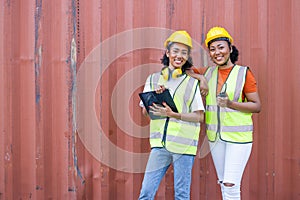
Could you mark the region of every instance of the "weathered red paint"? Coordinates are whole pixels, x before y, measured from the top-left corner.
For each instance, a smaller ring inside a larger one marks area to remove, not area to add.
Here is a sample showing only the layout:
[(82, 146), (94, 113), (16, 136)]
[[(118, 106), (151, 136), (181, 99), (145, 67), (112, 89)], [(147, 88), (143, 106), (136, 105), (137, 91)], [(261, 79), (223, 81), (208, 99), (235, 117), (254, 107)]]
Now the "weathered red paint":
[[(216, 25), (224, 26), (230, 31), (240, 52), (239, 64), (249, 65), (257, 80), (262, 102), (262, 112), (254, 115), (255, 129), (253, 151), (246, 169), (242, 185), (242, 199), (280, 200), (285, 199), (299, 199), (300, 164), (299, 131), (300, 107), (297, 101), (300, 97), (299, 88), (300, 71), (297, 62), (299, 52), (300, 18), (299, 14), (300, 2), (296, 0), (280, 1), (253, 0), (235, 1), (200, 0), (182, 1), (167, 0), (163, 1), (117, 1), (95, 0), (90, 1), (68, 0), (37, 1), (31, 0), (2, 0), (1, 4), (0, 21), (0, 88), (1, 131), (0, 138), (0, 199), (137, 199), (141, 185), (143, 174), (126, 172), (114, 169), (98, 161), (85, 147), (76, 131), (78, 114), (76, 96), (76, 75), (85, 59), (100, 43), (118, 34), (135, 28), (156, 27), (176, 30), (186, 29), (197, 43), (202, 43), (208, 29)], [(107, 138), (116, 146), (129, 152), (144, 153), (149, 151), (148, 138), (131, 137), (119, 127), (111, 112), (111, 97), (118, 82), (127, 73), (141, 65), (151, 63), (158, 63), (163, 51), (155, 49), (139, 49), (125, 54), (115, 59), (103, 73), (95, 96), (97, 116)], [(202, 158), (198, 154), (193, 170), (192, 199), (220, 199), (220, 192), (216, 180), (216, 176), (210, 155)], [(139, 87), (133, 92), (128, 108), (135, 123), (144, 126), (149, 123), (142, 117), (138, 104), (139, 100), (137, 95), (143, 88)], [(167, 173), (160, 186), (156, 199), (173, 199), (172, 167)], [(124, 84), (124, 88), (134, 88), (134, 79)], [(116, 45), (108, 50), (113, 54), (120, 47)], [(205, 131), (201, 130), (201, 144), (204, 139)], [(125, 113), (119, 112), (118, 117), (127, 118)], [(144, 165), (129, 160), (131, 165)], [(113, 160), (122, 159), (117, 155), (110, 158)], [(104, 69), (104, 64), (99, 67)]]

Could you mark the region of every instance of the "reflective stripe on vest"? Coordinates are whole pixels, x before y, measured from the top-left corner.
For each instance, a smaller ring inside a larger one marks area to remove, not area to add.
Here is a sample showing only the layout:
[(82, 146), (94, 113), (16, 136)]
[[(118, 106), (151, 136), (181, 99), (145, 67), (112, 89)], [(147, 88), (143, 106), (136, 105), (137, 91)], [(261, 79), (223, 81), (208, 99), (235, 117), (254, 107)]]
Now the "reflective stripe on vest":
[[(185, 145), (186, 145), (196, 146), (197, 148), (198, 142), (197, 140), (196, 140), (182, 137), (170, 135), (167, 135), (168, 141), (170, 141)], [(158, 132), (154, 132), (156, 133), (152, 133), (150, 139), (161, 139), (162, 137), (162, 133)]]
[[(206, 98), (206, 115), (207, 133), (209, 141), (215, 141), (218, 134), (222, 140), (230, 142), (245, 143), (252, 142), (252, 133), (253, 129), (252, 118), (252, 113), (245, 113), (232, 109), (226, 107), (224, 108), (217, 106), (216, 98), (217, 94), (218, 67), (214, 67), (212, 68), (208, 68), (207, 72), (205, 75), (208, 81), (209, 89), (210, 87), (209, 93)], [(226, 81), (227, 85), (227, 93), (230, 100), (238, 102), (242, 102), (242, 92), (245, 82), (247, 67), (235, 65), (231, 71)]]
[[(169, 151), (174, 153), (187, 154), (195, 155), (197, 150), (198, 141), (200, 130), (200, 123), (187, 122), (173, 118), (167, 118), (163, 119), (150, 120), (150, 141), (151, 147), (165, 147)], [(199, 89), (197, 80), (186, 75), (185, 76), (174, 92), (173, 97), (174, 102), (177, 108), (179, 113), (186, 113), (190, 112), (190, 106), (194, 98), (197, 89)], [(150, 86), (153, 91), (159, 84), (163, 86), (165, 82), (160, 74), (161, 73), (156, 73), (151, 76), (150, 81)], [(163, 141), (164, 131), (166, 134), (165, 141)]]

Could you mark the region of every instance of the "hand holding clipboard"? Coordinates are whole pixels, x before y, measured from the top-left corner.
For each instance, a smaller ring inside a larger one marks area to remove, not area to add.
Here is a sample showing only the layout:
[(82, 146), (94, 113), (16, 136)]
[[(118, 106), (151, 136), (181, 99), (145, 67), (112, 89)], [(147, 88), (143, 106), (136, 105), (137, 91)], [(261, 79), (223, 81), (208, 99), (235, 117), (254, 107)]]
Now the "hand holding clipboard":
[(157, 93), (156, 91), (152, 91), (143, 93), (139, 93), (139, 95), (149, 115), (152, 120), (166, 118), (166, 116), (161, 116), (155, 115), (151, 112), (150, 107), (151, 105), (152, 107), (154, 103), (155, 104), (157, 105), (153, 107), (159, 110), (159, 107), (165, 107), (163, 106), (163, 102), (164, 102), (171, 108), (173, 112), (178, 112), (178, 111), (172, 97), (171, 97), (170, 93), (168, 89), (166, 89), (161, 93)]

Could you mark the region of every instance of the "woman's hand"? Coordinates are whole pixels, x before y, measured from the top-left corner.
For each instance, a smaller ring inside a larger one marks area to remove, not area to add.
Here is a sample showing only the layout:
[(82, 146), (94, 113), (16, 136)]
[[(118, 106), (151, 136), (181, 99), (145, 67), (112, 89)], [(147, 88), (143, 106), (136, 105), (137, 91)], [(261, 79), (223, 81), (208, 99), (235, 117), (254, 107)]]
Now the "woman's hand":
[(150, 108), (150, 112), (154, 115), (158, 116), (169, 117), (171, 116), (173, 112), (171, 108), (164, 102), (163, 101), (163, 105), (161, 105), (153, 103), (152, 107), (151, 105)]
[(247, 101), (245, 102), (237, 102), (228, 100), (227, 103), (227, 107), (237, 110), (241, 112), (250, 113), (259, 113), (261, 109), (261, 104), (260, 99), (257, 91), (252, 93), (247, 93), (245, 94)]
[(202, 96), (207, 96), (208, 92), (208, 85), (206, 79), (205, 80), (205, 76), (201, 82), (200, 80), (200, 92)]
[(187, 70), (186, 71), (187, 75), (188, 75), (200, 81), (200, 92), (202, 96), (207, 96), (208, 92), (208, 84), (206, 79), (203, 75), (195, 73), (193, 70), (194, 69), (189, 69)]
[(162, 92), (166, 89), (164, 85), (158, 85), (160, 86), (156, 89), (155, 90), (156, 93), (159, 94), (164, 93)]
[(204, 120), (204, 112), (202, 111), (195, 111), (191, 113), (179, 113), (173, 112), (171, 108), (164, 102), (163, 101), (163, 105), (152, 104), (154, 105), (152, 106), (150, 106), (150, 111), (153, 115), (167, 117), (173, 118), (185, 121), (192, 122), (203, 122)]
[(218, 106), (223, 107), (230, 107), (227, 105), (229, 105), (231, 101), (229, 99), (227, 93), (223, 96), (217, 96), (217, 102)]

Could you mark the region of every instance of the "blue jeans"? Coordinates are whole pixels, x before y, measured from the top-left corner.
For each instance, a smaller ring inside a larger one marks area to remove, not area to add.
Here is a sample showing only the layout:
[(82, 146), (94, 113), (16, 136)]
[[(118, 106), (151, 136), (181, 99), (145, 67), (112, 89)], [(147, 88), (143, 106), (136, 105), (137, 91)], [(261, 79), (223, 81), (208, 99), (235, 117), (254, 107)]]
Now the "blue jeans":
[(172, 162), (174, 170), (174, 180), (175, 200), (189, 200), (190, 196), (191, 174), (195, 156), (189, 155), (176, 154), (168, 151), (164, 148), (152, 148), (148, 161), (146, 169), (139, 198), (141, 200), (153, 200), (158, 189), (160, 183), (167, 170)]

